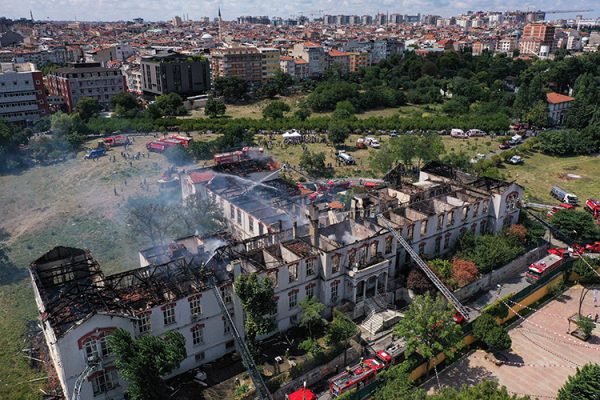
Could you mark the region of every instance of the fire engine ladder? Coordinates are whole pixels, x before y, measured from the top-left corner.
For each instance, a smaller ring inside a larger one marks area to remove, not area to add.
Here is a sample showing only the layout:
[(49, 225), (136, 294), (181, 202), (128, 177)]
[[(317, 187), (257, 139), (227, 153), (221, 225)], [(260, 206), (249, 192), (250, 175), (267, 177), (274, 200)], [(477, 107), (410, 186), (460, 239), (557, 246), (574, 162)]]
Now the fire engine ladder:
[(82, 372), (77, 378), (74, 385), (73, 389), (72, 400), (80, 400), (80, 395), (81, 389), (84, 381), (95, 369), (98, 364), (97, 362), (92, 362), (90, 363), (86, 363), (86, 368)]
[(216, 297), (218, 303), (225, 318), (225, 322), (229, 325), (230, 328), (243, 362), (256, 389), (257, 395), (260, 400), (271, 400), (272, 397), (264, 381), (262, 376), (258, 370), (250, 352), (236, 327), (224, 301), (216, 281), (215, 277), (211, 275), (210, 280), (210, 284)]
[(389, 220), (387, 220), (381, 213), (377, 215), (381, 219), (388, 229), (394, 236), (411, 257), (443, 295), (467, 321), (469, 319), (469, 312), (426, 264), (403, 237), (396, 231)]

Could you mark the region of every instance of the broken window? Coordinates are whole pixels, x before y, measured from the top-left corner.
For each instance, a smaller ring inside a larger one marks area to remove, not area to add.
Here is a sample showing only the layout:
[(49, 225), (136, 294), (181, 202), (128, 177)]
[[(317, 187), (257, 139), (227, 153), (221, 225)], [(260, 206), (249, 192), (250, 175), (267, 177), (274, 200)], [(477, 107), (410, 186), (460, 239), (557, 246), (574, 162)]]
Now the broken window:
[(96, 338), (88, 338), (84, 343), (84, 347), (86, 356), (86, 360), (90, 361), (98, 359), (98, 350), (96, 342)]
[(435, 247), (434, 251), (436, 255), (440, 252), (441, 248), (441, 246), (442, 236), (440, 235), (441, 236), (437, 236), (435, 240)]
[(474, 222), (471, 226), (471, 232), (474, 236), (476, 234), (477, 226), (476, 222), (475, 224)]
[(225, 320), (224, 321), (224, 331), (223, 329), (224, 335), (226, 335), (230, 334), (231, 330), (231, 327), (229, 323)]
[(420, 232), (421, 236), (425, 235), (427, 232), (428, 220), (423, 220), (421, 221)]
[(94, 396), (101, 395), (99, 394), (105, 393), (115, 388), (118, 384), (118, 377), (115, 369), (108, 371), (102, 371), (95, 376), (92, 380), (92, 387)]
[(423, 242), (419, 244), (419, 256), (424, 256), (425, 252), (425, 248), (426, 244), (427, 243)]
[(242, 214), (240, 209), (237, 209), (237, 224), (240, 225), (241, 225), (242, 221)]
[(370, 246), (371, 247), (370, 252), (371, 258), (373, 258), (377, 257), (377, 252), (378, 242), (374, 241), (376, 242), (372, 242)]
[(407, 228), (407, 235), (406, 239), (409, 241), (411, 241), (413, 240), (414, 232), (414, 225), (409, 225)]
[(290, 283), (298, 279), (298, 272), (297, 270), (298, 264), (290, 264), (288, 267), (288, 271), (289, 281)]
[(333, 303), (337, 302), (338, 298), (338, 292), (339, 282), (335, 281), (331, 283), (331, 302)]
[[(356, 255), (356, 249), (351, 249), (348, 257), (349, 263), (349, 268), (353, 268), (355, 263)], [(339, 271), (339, 264), (338, 267), (336, 271), (335, 272)]]
[(307, 277), (311, 276), (315, 274), (315, 259), (313, 258), (308, 258), (310, 259), (306, 259), (306, 275)]
[(388, 236), (385, 240), (385, 253), (388, 254), (392, 252), (393, 244), (393, 240), (392, 236)]
[[(340, 271), (341, 258), (339, 254), (336, 254), (332, 256), (332, 273), (336, 273)], [(352, 257), (352, 252), (351, 255)]]
[(220, 288), (221, 295), (225, 304), (230, 304), (232, 303), (232, 299), (230, 287), (223, 287), (225, 286), (221, 287)]
[(451, 237), (451, 233), (447, 233), (445, 236), (444, 243), (444, 249), (448, 249), (449, 247)]
[(164, 325), (166, 326), (171, 325), (175, 323), (175, 305), (171, 304), (169, 305), (164, 306), (163, 311), (163, 317)]
[(310, 298), (314, 296), (314, 287), (311, 283), (311, 285), (307, 285), (305, 288), (305, 296), (306, 298)]
[(466, 220), (468, 218), (469, 210), (469, 206), (465, 206), (463, 209), (463, 220)]
[(249, 224), (249, 232), (254, 232), (254, 219), (251, 217), (248, 218)]
[(198, 296), (197, 296), (190, 298), (189, 303), (191, 316), (193, 321), (200, 317), (202, 313), (201, 298)]
[(437, 229), (439, 230), (443, 228), (444, 215), (442, 214), (437, 216)]
[(454, 212), (453, 210), (448, 212), (448, 225), (454, 225)]
[(487, 227), (487, 222), (486, 220), (482, 220), (480, 223), (480, 233), (485, 235)]

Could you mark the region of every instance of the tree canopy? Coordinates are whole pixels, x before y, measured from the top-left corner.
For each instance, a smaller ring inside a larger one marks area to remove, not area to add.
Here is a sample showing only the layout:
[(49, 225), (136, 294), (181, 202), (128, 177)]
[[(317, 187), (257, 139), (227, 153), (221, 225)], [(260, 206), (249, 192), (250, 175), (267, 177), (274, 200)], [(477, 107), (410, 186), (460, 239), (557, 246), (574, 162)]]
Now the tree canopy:
[(573, 375), (569, 376), (566, 383), (560, 389), (557, 396), (557, 400), (594, 400), (600, 398), (600, 365), (598, 364), (588, 363), (581, 368), (577, 368), (577, 372)]
[(245, 328), (246, 334), (251, 344), (255, 344), (257, 336), (269, 333), (275, 328), (276, 301), (274, 299), (274, 288), (272, 280), (267, 278), (261, 279), (254, 273), (241, 275), (235, 280), (234, 289), (241, 302), (245, 312)]

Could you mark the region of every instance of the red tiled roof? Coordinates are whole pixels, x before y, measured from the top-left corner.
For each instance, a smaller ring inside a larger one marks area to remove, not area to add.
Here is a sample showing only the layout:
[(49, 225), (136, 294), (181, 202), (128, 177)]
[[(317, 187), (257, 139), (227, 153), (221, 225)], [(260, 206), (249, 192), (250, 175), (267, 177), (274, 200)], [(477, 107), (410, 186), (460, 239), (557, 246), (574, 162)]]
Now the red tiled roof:
[(333, 57), (348, 56), (349, 54), (349, 53), (341, 51), (335, 50), (330, 50), (328, 54), (329, 54), (329, 56)]
[(553, 104), (557, 104), (566, 102), (570, 102), (575, 100), (575, 98), (557, 93), (553, 92), (551, 92), (546, 94), (547, 102)]
[(293, 60), (293, 57), (289, 56), (281, 56), (280, 59), (282, 61), (289, 61)]
[(294, 62), (295, 60), (295, 64), (308, 64), (308, 61), (301, 59), (295, 59)]
[(190, 171), (189, 174), (190, 178), (194, 184), (198, 183), (207, 182), (211, 180), (214, 176), (214, 173), (210, 171)]

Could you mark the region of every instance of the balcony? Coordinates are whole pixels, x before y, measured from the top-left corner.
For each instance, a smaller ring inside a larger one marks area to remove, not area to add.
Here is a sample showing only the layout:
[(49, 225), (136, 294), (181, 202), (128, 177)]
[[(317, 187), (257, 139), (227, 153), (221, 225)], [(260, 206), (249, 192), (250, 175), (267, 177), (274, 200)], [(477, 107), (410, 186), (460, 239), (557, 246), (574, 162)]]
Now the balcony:
[(362, 263), (358, 263), (349, 269), (348, 275), (355, 279), (361, 279), (367, 276), (378, 272), (387, 271), (389, 260), (384, 258), (381, 253), (377, 253), (377, 255)]

